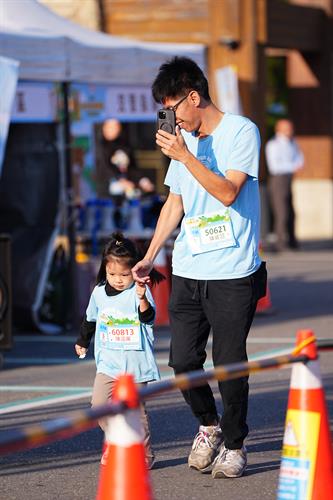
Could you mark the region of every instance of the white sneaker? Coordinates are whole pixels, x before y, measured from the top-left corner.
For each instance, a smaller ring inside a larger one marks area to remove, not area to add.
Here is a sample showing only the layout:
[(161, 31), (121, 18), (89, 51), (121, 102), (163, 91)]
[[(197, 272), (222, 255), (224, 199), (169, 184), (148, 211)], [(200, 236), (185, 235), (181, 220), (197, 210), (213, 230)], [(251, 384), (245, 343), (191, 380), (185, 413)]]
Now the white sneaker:
[(218, 450), (223, 440), (222, 433), (220, 426), (205, 426), (201, 425), (197, 434), (194, 439), (191, 452), (188, 459), (188, 463), (189, 467), (196, 469), (202, 472), (205, 472), (209, 470), (218, 452)]
[(227, 448), (223, 445), (218, 455), (214, 461), (212, 471), (212, 475), (213, 479), (218, 478), (236, 478), (242, 476), (245, 470), (247, 463), (247, 452), (245, 446), (240, 449), (231, 450)]

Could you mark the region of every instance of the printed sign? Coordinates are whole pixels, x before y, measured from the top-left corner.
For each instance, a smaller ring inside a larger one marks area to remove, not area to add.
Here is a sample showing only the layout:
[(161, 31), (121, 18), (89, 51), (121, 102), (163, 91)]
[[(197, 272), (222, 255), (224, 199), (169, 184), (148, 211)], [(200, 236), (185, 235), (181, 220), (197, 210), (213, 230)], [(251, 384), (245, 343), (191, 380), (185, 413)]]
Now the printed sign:
[(286, 418), (286, 425), (283, 443), (282, 457), (277, 497), (278, 500), (310, 500), (312, 497), (312, 493), (318, 445), (320, 422), (320, 414), (316, 412), (312, 412), (296, 410), (288, 410)]
[(222, 68), (217, 69), (215, 73), (217, 93), (218, 95), (218, 103), (221, 110), (232, 113), (241, 115), (243, 113), (239, 91), (238, 86), (238, 76), (236, 71), (233, 66), (227, 66)]
[(57, 120), (57, 104), (56, 85), (51, 83), (25, 83), (19, 82), (17, 86), (16, 93), (12, 109), (12, 115), (11, 120), (14, 122), (52, 122)]
[(123, 87), (113, 86), (108, 88), (106, 96), (106, 112), (110, 114), (110, 116), (128, 121), (134, 121), (140, 119), (151, 120), (155, 120), (156, 116), (156, 112), (159, 107), (153, 100), (150, 87), (144, 86), (139, 86)]
[(156, 112), (159, 107), (154, 101), (152, 97), (150, 86), (111, 86), (73, 83), (71, 86), (71, 114), (73, 122), (80, 122), (84, 121), (93, 123), (104, 120), (108, 118), (115, 118), (121, 121), (155, 121), (156, 117)]

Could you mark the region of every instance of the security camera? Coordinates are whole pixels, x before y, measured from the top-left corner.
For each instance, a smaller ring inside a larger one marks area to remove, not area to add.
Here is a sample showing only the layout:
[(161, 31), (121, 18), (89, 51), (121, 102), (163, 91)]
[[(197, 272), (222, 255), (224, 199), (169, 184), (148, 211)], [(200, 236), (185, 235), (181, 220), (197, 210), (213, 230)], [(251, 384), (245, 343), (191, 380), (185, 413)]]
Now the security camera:
[(235, 50), (239, 48), (240, 44), (240, 40), (236, 40), (230, 37), (221, 37), (219, 40), (220, 44), (224, 45), (225, 46), (231, 50)]

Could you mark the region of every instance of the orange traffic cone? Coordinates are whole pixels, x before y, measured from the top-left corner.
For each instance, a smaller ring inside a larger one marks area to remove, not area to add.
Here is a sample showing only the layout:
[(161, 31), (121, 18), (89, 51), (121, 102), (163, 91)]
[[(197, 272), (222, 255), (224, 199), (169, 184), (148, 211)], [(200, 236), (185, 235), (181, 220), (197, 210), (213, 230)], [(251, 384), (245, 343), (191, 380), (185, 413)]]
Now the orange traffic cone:
[[(333, 453), (327, 412), (317, 356), (316, 344), (312, 342), (301, 349), (300, 353), (305, 354), (310, 358), (310, 362), (294, 364), (292, 369), (290, 389), (284, 437), (277, 499), (304, 500), (333, 500)], [(297, 333), (297, 346), (301, 347), (302, 343), (315, 336), (311, 330), (302, 330)]]
[(130, 409), (123, 414), (114, 415), (108, 419), (105, 437), (107, 452), (105, 458), (105, 465), (101, 466), (100, 478), (97, 496), (97, 500), (151, 500), (151, 490), (145, 456), (144, 441), (144, 434), (140, 418), (139, 402), (136, 387), (132, 375), (125, 374), (119, 377), (114, 389), (112, 400), (116, 402), (123, 401), (129, 405)]
[(155, 260), (154, 267), (166, 277), (166, 280), (161, 281), (160, 283), (152, 288), (152, 293), (156, 306), (156, 312), (155, 325), (160, 326), (164, 326), (169, 324), (168, 306), (170, 293), (170, 275), (167, 263), (166, 252), (164, 248), (162, 248), (157, 256)]
[[(270, 292), (267, 280), (266, 292), (265, 296), (260, 299), (259, 300), (257, 304), (256, 313), (263, 314), (269, 314), (275, 312), (275, 311), (272, 305)], [(263, 244), (259, 243), (259, 253), (262, 258), (263, 254), (262, 245)]]
[(260, 298), (257, 304), (256, 313), (263, 314), (263, 313), (267, 314), (275, 312), (274, 311), (274, 309), (272, 305), (270, 293), (269, 288), (267, 283), (266, 291), (266, 295), (264, 297)]

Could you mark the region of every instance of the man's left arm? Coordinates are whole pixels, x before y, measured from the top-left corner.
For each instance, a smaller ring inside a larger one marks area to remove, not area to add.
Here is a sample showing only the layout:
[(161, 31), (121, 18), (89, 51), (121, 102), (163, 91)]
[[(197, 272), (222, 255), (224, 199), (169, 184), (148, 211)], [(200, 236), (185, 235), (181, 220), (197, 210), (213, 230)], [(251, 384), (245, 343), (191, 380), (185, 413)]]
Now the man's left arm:
[(221, 176), (211, 171), (203, 164), (189, 151), (179, 129), (176, 136), (170, 134), (164, 131), (159, 130), (157, 143), (161, 148), (162, 152), (172, 159), (180, 161), (203, 187), (210, 194), (226, 206), (232, 205), (236, 199), (242, 187), (245, 183), (247, 179), (247, 174), (239, 170), (228, 169), (225, 176)]
[(225, 177), (216, 174), (210, 170), (197, 159), (193, 154), (188, 151), (188, 153), (182, 162), (193, 176), (206, 190), (210, 194), (226, 206), (230, 206), (234, 203), (238, 196), (242, 187), (245, 183), (247, 179), (247, 174), (237, 170), (228, 170), (225, 175)]

